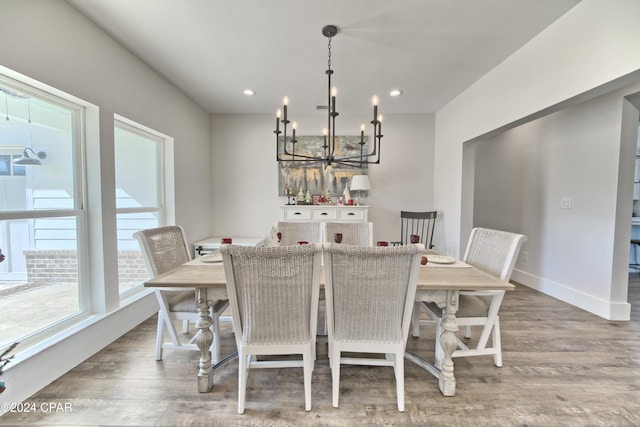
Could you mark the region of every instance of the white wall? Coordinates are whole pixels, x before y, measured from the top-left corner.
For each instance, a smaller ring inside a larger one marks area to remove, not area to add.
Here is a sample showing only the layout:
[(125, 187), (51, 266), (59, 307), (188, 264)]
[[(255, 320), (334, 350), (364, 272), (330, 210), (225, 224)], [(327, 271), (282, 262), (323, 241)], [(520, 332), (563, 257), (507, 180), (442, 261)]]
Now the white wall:
[(563, 105), (596, 96), (626, 85), (637, 79), (640, 68), (640, 56), (636, 53), (640, 42), (640, 2), (633, 0), (583, 0), (501, 64), (480, 79), (436, 114), (436, 153), (434, 198), (435, 204), (446, 213), (445, 227), (447, 251), (458, 255), (460, 247), (464, 247), (472, 222), (472, 215), (468, 208), (462, 210), (462, 202), (473, 195), (463, 189), (463, 143), (488, 133), (525, 122), (549, 112), (560, 109)]
[[(636, 85), (560, 111), (475, 143), (475, 188), (473, 214), (473, 225), (504, 229), (525, 234), (529, 237), (522, 250), (528, 254), (528, 261), (521, 254), (513, 279), (606, 318), (628, 319), (630, 307), (626, 300), (628, 250), (620, 257), (621, 262), (615, 262), (614, 248), (617, 219), (620, 205), (625, 205), (621, 231), (626, 231), (626, 238), (622, 236), (628, 249), (632, 203), (631, 199), (638, 110), (631, 126), (633, 134), (621, 142), (623, 96), (640, 90), (640, 85)], [(561, 209), (561, 198), (571, 198), (571, 209)], [(612, 295), (615, 287), (625, 289), (624, 293)], [(625, 190), (619, 193), (619, 185)]]
[[(473, 206), (474, 184), (464, 169), (472, 166), (474, 147), (463, 148), (466, 142), (496, 133), (623, 87), (640, 80), (640, 55), (635, 54), (640, 43), (640, 2), (632, 0), (615, 0), (604, 2), (597, 0), (584, 0), (497, 67), (480, 79), (436, 114), (436, 159), (434, 181), (434, 202), (447, 213), (444, 227), (448, 254), (457, 255), (464, 246), (474, 220)], [(608, 276), (607, 281), (599, 284), (607, 289), (608, 294), (593, 307), (595, 295), (584, 294), (578, 285), (568, 302), (596, 311), (606, 318), (623, 320), (628, 318), (628, 305), (622, 302), (624, 292), (621, 273), (618, 265), (599, 270), (599, 277)], [(612, 204), (603, 216), (593, 220), (605, 224), (607, 243), (599, 249), (600, 256), (612, 263), (621, 262), (613, 255), (623, 251), (623, 232), (617, 229), (623, 225), (611, 222), (616, 211), (619, 218), (623, 210), (619, 195), (620, 189), (609, 188), (614, 195), (607, 199)], [(573, 270), (568, 268), (562, 271), (553, 271), (565, 282), (574, 285)], [(571, 241), (574, 236), (568, 229), (557, 227), (557, 241)], [(605, 181), (613, 183), (618, 181), (618, 169), (606, 169)], [(574, 160), (594, 165), (598, 161), (588, 156)], [(614, 150), (619, 156), (621, 147), (619, 141)], [(593, 215), (603, 215), (602, 209), (597, 209)], [(553, 199), (557, 201), (559, 194), (552, 193)], [(586, 288), (591, 289), (597, 284), (588, 284)], [(620, 112), (620, 103), (616, 109)]]
[[(278, 197), (278, 174), (274, 131), (275, 115), (213, 115), (211, 121), (213, 186), (212, 229), (214, 235), (264, 236), (280, 215), (279, 207), (286, 202), (286, 198)], [(370, 221), (374, 222), (374, 240), (399, 240), (399, 210), (428, 210), (437, 209), (433, 202), (433, 153), (434, 117), (430, 115), (398, 115), (386, 114), (383, 125), (382, 158), (380, 165), (369, 165), (369, 174), (372, 187), (368, 199)], [(295, 117), (299, 125), (297, 135), (319, 135), (327, 117), (320, 112), (316, 115), (302, 115)], [(368, 116), (349, 115), (339, 115), (336, 126), (340, 134), (358, 135), (361, 121), (366, 123)]]
[[(154, 313), (158, 306), (153, 296), (142, 297), (121, 310), (113, 310), (118, 306), (113, 138), (113, 117), (116, 113), (175, 138), (175, 164), (176, 222), (184, 225), (189, 240), (194, 241), (209, 236), (211, 231), (210, 117), (205, 111), (62, 0), (0, 0), (2, 23), (0, 27), (0, 60), (3, 66), (91, 103), (99, 108), (99, 130), (88, 134), (87, 157), (100, 156), (100, 165), (91, 164), (89, 202), (93, 217), (102, 217), (102, 226), (91, 230), (92, 247), (104, 245), (105, 251), (92, 259), (92, 302), (100, 311), (83, 330), (69, 331), (65, 337), (57, 336), (55, 343), (44, 346), (36, 357), (28, 358), (28, 354), (19, 354), (2, 376), (9, 388), (0, 396), (1, 402), (20, 402)], [(150, 348), (149, 357), (153, 361), (153, 352)], [(99, 304), (94, 301), (101, 298), (105, 300)], [(97, 121), (97, 114), (89, 120)]]

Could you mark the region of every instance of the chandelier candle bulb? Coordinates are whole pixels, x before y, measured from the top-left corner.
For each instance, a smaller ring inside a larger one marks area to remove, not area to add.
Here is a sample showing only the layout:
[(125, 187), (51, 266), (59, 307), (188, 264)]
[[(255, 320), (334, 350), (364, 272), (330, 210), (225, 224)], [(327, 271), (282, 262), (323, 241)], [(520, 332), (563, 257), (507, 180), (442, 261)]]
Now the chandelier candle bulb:
[(374, 107), (373, 114), (373, 118), (374, 122), (376, 121), (378, 114), (378, 97), (374, 95), (372, 101)]
[(285, 96), (283, 100), (284, 119), (285, 123), (287, 120), (287, 113), (288, 103), (289, 101), (287, 96)]
[(332, 113), (335, 113), (336, 111), (336, 104), (337, 88), (335, 87), (333, 87), (331, 93), (331, 103)]
[(362, 123), (360, 128), (361, 134), (361, 143), (364, 143), (364, 133), (365, 125), (363, 124)]
[(276, 115), (276, 134), (279, 134), (280, 132), (279, 128), (280, 124), (281, 111), (282, 110), (278, 109)]

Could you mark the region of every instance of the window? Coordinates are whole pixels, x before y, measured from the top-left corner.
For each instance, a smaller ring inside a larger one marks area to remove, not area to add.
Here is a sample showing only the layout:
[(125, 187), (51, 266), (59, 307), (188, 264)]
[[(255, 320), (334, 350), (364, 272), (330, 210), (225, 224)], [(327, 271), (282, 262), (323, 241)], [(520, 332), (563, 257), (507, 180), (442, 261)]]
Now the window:
[[(84, 106), (0, 73), (0, 247), (7, 258), (0, 265), (0, 348), (16, 340), (23, 341), (54, 324), (62, 324), (70, 319), (89, 315), (89, 290), (82, 279), (87, 273), (87, 254), (84, 250), (86, 217), (84, 209), (82, 170), (79, 154), (83, 146), (81, 127), (83, 120)], [(56, 310), (45, 310), (33, 302), (35, 296), (56, 301)]]
[(148, 275), (138, 243), (131, 235), (138, 230), (155, 227), (169, 223), (165, 209), (165, 173), (164, 162), (166, 149), (173, 143), (170, 138), (150, 129), (121, 117), (116, 117), (114, 130), (116, 178), (116, 205), (118, 238), (119, 286), (121, 294), (141, 286), (141, 282), (146, 279)]
[(0, 176), (26, 176), (26, 170), (25, 166), (14, 163), (23, 156), (13, 154), (15, 155), (0, 155)]
[[(108, 313), (142, 290), (141, 283), (148, 275), (137, 242), (131, 235), (139, 229), (174, 223), (173, 139), (120, 116), (115, 117), (114, 140), (114, 164), (106, 162), (100, 156), (106, 142), (100, 140), (99, 109), (94, 105), (0, 66), (0, 248), (7, 258), (0, 265), (0, 349), (19, 340), (22, 351), (93, 316)], [(116, 193), (115, 213), (105, 216), (105, 192), (110, 195)], [(103, 262), (105, 255), (117, 254), (118, 258), (118, 283), (109, 280), (116, 275), (115, 264)], [(110, 229), (115, 214), (117, 236), (103, 235), (105, 228)], [(102, 179), (114, 167), (115, 181)]]

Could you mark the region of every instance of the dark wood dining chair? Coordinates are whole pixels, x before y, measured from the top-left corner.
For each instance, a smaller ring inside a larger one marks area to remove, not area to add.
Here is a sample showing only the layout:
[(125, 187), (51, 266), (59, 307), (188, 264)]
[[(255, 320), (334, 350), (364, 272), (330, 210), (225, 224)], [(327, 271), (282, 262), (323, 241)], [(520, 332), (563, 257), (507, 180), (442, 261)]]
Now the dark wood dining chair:
[(400, 241), (391, 243), (394, 245), (405, 245), (411, 243), (411, 235), (419, 235), (420, 237), (419, 243), (422, 243), (426, 249), (431, 249), (434, 247), (433, 242), (433, 237), (437, 215), (437, 211), (416, 212), (410, 211), (400, 211), (401, 223), (401, 228)]

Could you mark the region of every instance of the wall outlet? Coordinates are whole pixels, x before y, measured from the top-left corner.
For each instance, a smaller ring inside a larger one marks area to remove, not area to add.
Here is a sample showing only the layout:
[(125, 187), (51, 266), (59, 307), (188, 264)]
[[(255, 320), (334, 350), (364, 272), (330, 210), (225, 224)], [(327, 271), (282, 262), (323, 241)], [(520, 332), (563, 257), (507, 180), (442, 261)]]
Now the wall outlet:
[(572, 199), (569, 197), (564, 197), (562, 198), (561, 199), (561, 209), (571, 209), (572, 205)]

